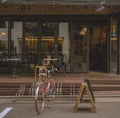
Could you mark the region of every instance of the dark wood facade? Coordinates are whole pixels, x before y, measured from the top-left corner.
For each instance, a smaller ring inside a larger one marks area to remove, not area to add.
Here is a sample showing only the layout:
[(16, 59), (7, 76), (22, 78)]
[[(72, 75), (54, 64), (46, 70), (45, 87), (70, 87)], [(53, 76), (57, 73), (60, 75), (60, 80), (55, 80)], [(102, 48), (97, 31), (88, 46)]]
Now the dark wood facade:
[(32, 5), (16, 4), (0, 4), (0, 15), (73, 15), (88, 14), (86, 15), (91, 14), (100, 14), (98, 15), (105, 14), (119, 14), (120, 12), (120, 5), (105, 5), (105, 9), (101, 12), (97, 12), (97, 7), (98, 9), (100, 5)]

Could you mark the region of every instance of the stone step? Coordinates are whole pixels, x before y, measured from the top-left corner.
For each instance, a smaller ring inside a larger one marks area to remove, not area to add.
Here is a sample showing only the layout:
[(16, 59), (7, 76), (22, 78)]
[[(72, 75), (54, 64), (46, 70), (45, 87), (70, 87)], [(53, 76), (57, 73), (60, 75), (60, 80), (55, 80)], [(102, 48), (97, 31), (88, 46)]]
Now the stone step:
[[(107, 94), (112, 94), (112, 92), (116, 91), (116, 95), (118, 93), (119, 95), (120, 87), (120, 80), (118, 76), (112, 77), (107, 75), (107, 76), (103, 74), (104, 75), (98, 76), (98, 75), (87, 77), (83, 75), (80, 75), (80, 79), (78, 75), (69, 75), (66, 77), (58, 77), (56, 80), (55, 78), (56, 86), (58, 86), (57, 82), (58, 83), (62, 83), (62, 94), (64, 95), (68, 95), (76, 93), (75, 94), (77, 95), (79, 91), (81, 84), (81, 83), (85, 78), (89, 78), (91, 84), (92, 90), (99, 94), (103, 94), (104, 96), (104, 92)], [(18, 91), (20, 87), (20, 85), (25, 84), (26, 89), (25, 90), (25, 95), (28, 95), (29, 93), (29, 89), (34, 81), (34, 79), (30, 79), (29, 77), (25, 78), (9, 79), (3, 79), (0, 83), (0, 95), (15, 95), (16, 93), (16, 91)], [(32, 76), (31, 78), (33, 78)]]
[[(106, 92), (105, 91), (109, 93), (111, 92), (112, 93), (114, 91), (116, 91), (116, 93), (120, 91), (120, 85), (110, 85), (106, 84), (108, 85), (104, 84), (96, 84), (92, 85), (92, 90), (96, 92), (98, 92), (98, 90), (100, 94), (100, 91), (102, 91)], [(20, 85), (16, 86), (18, 85), (12, 86), (7, 86), (7, 85), (3, 87), (0, 87), (0, 95), (15, 95), (16, 93), (19, 89)], [(71, 84), (66, 84), (64, 85), (63, 83), (62, 90), (62, 95), (66, 95), (75, 94), (75, 95), (79, 92), (80, 86), (78, 86), (78, 85), (71, 89)], [(26, 85), (25, 92), (26, 95), (30, 94), (29, 93), (29, 89), (31, 86), (30, 85)], [(101, 92), (102, 93), (104, 92)]]

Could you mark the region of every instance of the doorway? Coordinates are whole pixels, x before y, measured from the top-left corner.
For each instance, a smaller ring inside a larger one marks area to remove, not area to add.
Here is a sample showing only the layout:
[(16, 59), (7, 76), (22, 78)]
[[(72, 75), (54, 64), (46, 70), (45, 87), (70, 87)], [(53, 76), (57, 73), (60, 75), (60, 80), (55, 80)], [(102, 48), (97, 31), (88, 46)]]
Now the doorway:
[(88, 24), (84, 21), (80, 21), (78, 22), (74, 22), (72, 28), (73, 26), (73, 38), (70, 40), (72, 41), (71, 46), (72, 55), (71, 56), (71, 64), (73, 72), (80, 72), (85, 73), (83, 72), (88, 72), (88, 28), (86, 24)]
[(91, 71), (93, 71), (106, 72), (107, 70), (107, 21), (105, 20), (92, 20), (90, 21), (89, 38), (89, 67)]

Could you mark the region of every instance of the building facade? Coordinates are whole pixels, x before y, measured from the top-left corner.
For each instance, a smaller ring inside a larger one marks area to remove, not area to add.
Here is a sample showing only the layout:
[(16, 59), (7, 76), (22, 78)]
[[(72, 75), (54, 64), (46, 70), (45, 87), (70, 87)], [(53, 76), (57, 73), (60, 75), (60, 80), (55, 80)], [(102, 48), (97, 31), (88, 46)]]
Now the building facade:
[(77, 3), (72, 0), (67, 2), (62, 0), (62, 2), (54, 0), (45, 2), (36, 0), (34, 3), (23, 0), (18, 2), (18, 3), (13, 0), (9, 1), (1, 1), (0, 8), (0, 69), (1, 73), (10, 71), (10, 64), (7, 59), (11, 59), (18, 58), (22, 61), (16, 63), (20, 66), (19, 67), (22, 72), (29, 73), (33, 72), (33, 67), (36, 65), (40, 65), (44, 63), (43, 60), (45, 58), (58, 58), (59, 62), (58, 67), (62, 72), (62, 65), (66, 66), (65, 67), (65, 71), (69, 73), (81, 73), (93, 71), (112, 73), (120, 74), (120, 3), (116, 0), (116, 3), (111, 0), (102, 1), (96, 0), (97, 1), (88, 0), (83, 2), (80, 0)]

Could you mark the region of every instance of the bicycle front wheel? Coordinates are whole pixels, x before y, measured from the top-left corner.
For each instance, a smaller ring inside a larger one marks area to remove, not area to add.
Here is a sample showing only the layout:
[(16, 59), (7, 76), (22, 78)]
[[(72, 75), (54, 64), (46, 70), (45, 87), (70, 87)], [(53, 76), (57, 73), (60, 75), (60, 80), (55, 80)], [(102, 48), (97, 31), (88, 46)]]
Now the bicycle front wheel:
[(40, 88), (42, 87), (38, 86), (37, 85), (35, 92), (35, 108), (37, 113), (40, 114), (41, 114), (44, 109), (45, 104), (44, 97), (44, 90)]

